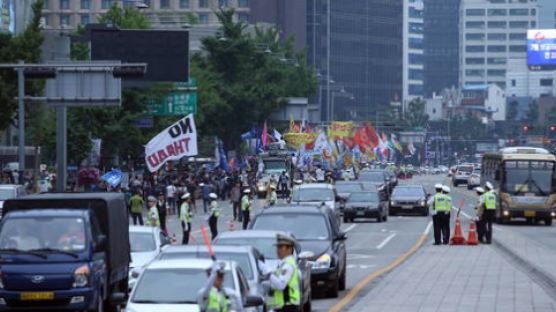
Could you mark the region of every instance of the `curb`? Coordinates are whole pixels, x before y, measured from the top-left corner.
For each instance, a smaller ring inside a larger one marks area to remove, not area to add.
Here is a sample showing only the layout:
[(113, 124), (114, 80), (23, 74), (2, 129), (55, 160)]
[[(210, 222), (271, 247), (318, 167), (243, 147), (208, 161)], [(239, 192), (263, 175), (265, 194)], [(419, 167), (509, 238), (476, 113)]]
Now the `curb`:
[(494, 247), (507, 256), (509, 261), (514, 263), (518, 269), (527, 275), (542, 288), (543, 288), (548, 295), (553, 298), (556, 298), (556, 280), (553, 276), (524, 258), (520, 256), (498, 240), (493, 238), (492, 241)]

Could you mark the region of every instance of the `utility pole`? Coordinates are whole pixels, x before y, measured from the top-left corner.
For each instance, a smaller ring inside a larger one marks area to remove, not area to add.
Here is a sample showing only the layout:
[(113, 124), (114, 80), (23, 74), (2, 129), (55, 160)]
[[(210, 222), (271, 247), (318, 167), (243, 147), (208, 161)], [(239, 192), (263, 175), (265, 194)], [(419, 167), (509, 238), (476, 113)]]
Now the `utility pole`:
[[(19, 164), (20, 180), (18, 182), (22, 181), (23, 173), (25, 169), (25, 113), (24, 98), (25, 90), (24, 71), (24, 67), (17, 68), (18, 74), (18, 160)], [(23, 61), (19, 61), (20, 66), (24, 64)]]
[(328, 120), (331, 124), (333, 116), (331, 111), (330, 94), (330, 55), (331, 33), (331, 27), (330, 23), (331, 19), (331, 0), (327, 0), (327, 79), (326, 83), (327, 87), (327, 106)]

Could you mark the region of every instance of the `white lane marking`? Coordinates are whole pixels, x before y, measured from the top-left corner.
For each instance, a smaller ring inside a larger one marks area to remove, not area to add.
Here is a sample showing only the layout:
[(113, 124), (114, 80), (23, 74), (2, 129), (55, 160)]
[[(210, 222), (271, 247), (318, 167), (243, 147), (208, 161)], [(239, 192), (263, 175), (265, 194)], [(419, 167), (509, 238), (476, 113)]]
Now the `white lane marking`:
[[(462, 209), (460, 213), (469, 219), (473, 218), (469, 215), (470, 214), (465, 213)], [(454, 206), (452, 206), (452, 209), (456, 211), (458, 211), (458, 208)]]
[(430, 222), (428, 223), (426, 228), (423, 233), (423, 234), (427, 235), (430, 231), (431, 228), (433, 224), (432, 221), (428, 221)]
[(346, 269), (365, 269), (374, 267), (378, 266), (373, 264), (369, 265), (358, 265), (348, 264), (347, 266), (346, 264)]
[(376, 246), (376, 249), (381, 249), (392, 239), (398, 234), (395, 233), (393, 233), (391, 234), (383, 240), (380, 244)]
[(494, 229), (499, 231), (503, 231), (503, 229), (497, 226), (493, 226)]
[(346, 233), (348, 232), (357, 226), (357, 224), (353, 224), (351, 225), (343, 231)]

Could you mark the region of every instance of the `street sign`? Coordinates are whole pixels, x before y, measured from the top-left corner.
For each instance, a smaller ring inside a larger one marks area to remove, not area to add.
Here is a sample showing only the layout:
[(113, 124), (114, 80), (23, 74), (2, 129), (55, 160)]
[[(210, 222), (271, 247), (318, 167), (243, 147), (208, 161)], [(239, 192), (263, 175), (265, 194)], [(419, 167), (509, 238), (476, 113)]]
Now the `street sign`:
[(144, 118), (140, 118), (136, 119), (136, 126), (140, 128), (152, 128), (153, 126), (153, 121), (152, 117), (146, 117)]
[(195, 85), (195, 79), (191, 78), (189, 82), (185, 83), (174, 83), (174, 89), (170, 91), (168, 95), (160, 101), (152, 101), (148, 103), (148, 109), (145, 113), (146, 115), (157, 116), (182, 115), (193, 114), (197, 113), (197, 93)]

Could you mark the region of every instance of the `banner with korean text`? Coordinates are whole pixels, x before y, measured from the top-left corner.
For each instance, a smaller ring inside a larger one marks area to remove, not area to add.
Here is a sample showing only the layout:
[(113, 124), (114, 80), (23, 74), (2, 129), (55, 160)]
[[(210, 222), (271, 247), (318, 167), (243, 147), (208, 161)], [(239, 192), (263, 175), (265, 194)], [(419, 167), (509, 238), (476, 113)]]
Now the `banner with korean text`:
[(349, 138), (353, 137), (354, 123), (353, 121), (349, 121), (345, 122), (333, 122), (331, 126), (329, 132), (330, 130), (329, 136), (334, 137), (349, 137)]
[(184, 118), (178, 121), (160, 133), (148, 142), (145, 148), (145, 153), (147, 168), (152, 172), (156, 171), (168, 161), (173, 160), (178, 160), (185, 156), (195, 156), (198, 154), (197, 143), (197, 134), (193, 114), (189, 114)]

